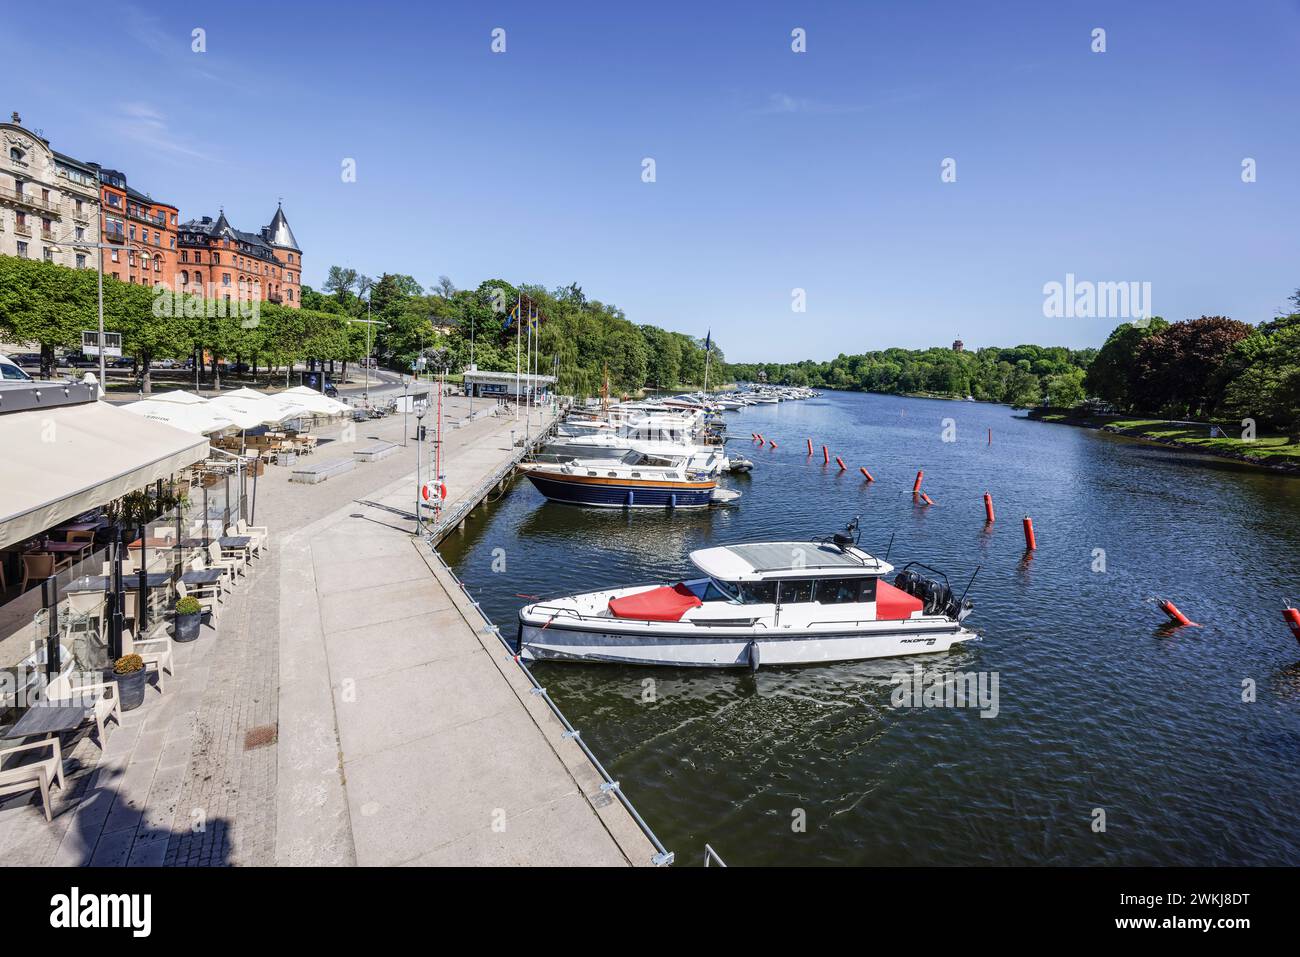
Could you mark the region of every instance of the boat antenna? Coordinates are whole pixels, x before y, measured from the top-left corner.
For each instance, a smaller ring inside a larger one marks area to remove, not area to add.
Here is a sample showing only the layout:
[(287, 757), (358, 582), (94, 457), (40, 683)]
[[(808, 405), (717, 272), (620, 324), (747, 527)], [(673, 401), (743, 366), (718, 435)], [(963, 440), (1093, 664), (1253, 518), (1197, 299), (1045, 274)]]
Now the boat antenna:
[(958, 606), (960, 606), (965, 599), (967, 594), (975, 579), (982, 567), (982, 565), (978, 565), (971, 577), (966, 587), (958, 601)]
[(892, 549), (896, 532), (890, 534), (891, 535), (886, 551), (884, 558), (885, 561), (888, 561), (889, 555)]
[(860, 515), (855, 515), (845, 530), (853, 535), (855, 547), (859, 543), (861, 534), (860, 525)]

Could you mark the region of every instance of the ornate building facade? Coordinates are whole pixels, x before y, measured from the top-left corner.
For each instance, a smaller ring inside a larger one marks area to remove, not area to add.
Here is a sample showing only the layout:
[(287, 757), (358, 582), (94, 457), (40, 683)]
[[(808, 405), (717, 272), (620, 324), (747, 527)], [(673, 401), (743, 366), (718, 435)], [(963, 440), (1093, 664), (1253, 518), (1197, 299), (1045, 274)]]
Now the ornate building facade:
[(75, 268), (95, 268), (95, 249), (79, 248), (73, 243), (96, 241), (100, 211), (98, 174), (94, 167), (52, 150), (47, 140), (22, 126), (21, 116), (14, 112), (9, 123), (0, 123), (0, 147), (4, 148), (0, 162), (0, 254), (48, 261)]
[(173, 287), (177, 270), (177, 234), (179, 211), (176, 206), (158, 201), (128, 185), (125, 174), (90, 163), (96, 169), (102, 193), (101, 204), (104, 214), (102, 234), (103, 242), (110, 245), (105, 251), (104, 272), (126, 282), (151, 286), (161, 284)]
[(179, 260), (176, 268), (174, 289), (215, 298), (251, 297), (295, 308), (300, 308), (302, 252), (279, 205), (271, 221), (257, 233), (243, 232), (232, 227), (221, 210), (216, 219), (206, 216), (180, 224), (178, 232)]

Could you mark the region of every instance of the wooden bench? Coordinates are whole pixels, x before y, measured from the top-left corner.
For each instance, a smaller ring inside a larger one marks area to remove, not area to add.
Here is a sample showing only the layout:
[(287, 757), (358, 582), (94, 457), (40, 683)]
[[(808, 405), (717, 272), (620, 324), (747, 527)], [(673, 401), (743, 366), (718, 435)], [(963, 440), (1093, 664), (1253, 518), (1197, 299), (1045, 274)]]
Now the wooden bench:
[(381, 460), (397, 452), (400, 447), (392, 443), (382, 441), (354, 450), (354, 455), (357, 462), (372, 462)]
[(294, 466), (289, 481), (307, 484), (316, 484), (325, 480), (332, 476), (352, 470), (355, 466), (355, 460), (351, 458), (327, 460), (310, 464)]

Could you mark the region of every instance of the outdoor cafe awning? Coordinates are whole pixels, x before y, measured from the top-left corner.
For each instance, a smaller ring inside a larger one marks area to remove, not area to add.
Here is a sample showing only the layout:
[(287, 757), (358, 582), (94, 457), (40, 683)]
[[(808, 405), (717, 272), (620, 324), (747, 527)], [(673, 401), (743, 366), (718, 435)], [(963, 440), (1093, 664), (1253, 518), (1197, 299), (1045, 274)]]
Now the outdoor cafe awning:
[(147, 486), (207, 457), (209, 449), (208, 439), (126, 412), (101, 400), (0, 415), (0, 538), (0, 548), (20, 542), (70, 518)]

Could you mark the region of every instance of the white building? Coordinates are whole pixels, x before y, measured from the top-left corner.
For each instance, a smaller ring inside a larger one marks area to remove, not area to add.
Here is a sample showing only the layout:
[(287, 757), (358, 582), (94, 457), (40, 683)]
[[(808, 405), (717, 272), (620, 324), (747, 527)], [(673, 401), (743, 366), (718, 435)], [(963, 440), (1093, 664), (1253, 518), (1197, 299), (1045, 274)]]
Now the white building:
[(47, 140), (23, 127), (19, 115), (14, 113), (11, 121), (0, 125), (0, 254), (48, 261), (75, 268), (94, 268), (96, 251), (69, 245), (77, 241), (98, 242), (100, 201), (98, 172), (88, 165), (52, 150)]
[(514, 372), (496, 372), (466, 369), (463, 374), (464, 394), (512, 399), (516, 398), (516, 381), (518, 377), (518, 388), (526, 402), (530, 396), (535, 396), (538, 401), (543, 401), (548, 398), (556, 379), (554, 376), (520, 373), (517, 378)]

